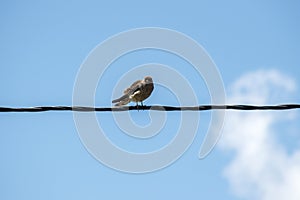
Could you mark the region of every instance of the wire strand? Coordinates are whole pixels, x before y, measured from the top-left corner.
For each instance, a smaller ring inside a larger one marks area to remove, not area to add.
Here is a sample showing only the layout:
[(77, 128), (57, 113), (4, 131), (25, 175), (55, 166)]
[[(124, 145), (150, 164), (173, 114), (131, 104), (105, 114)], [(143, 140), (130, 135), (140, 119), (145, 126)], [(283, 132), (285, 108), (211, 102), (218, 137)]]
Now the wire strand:
[(158, 105), (148, 106), (134, 106), (112, 107), (99, 107), (69, 106), (48, 106), (26, 107), (19, 108), (7, 107), (0, 107), (0, 112), (34, 112), (57, 111), (63, 111), (86, 112), (116, 112), (132, 110), (144, 110), (167, 111), (196, 111), (219, 110), (242, 110), (246, 111), (257, 110), (283, 110), (298, 109), (300, 108), (300, 104), (283, 104), (279, 105), (265, 105), (261, 106), (257, 105), (210, 105), (188, 106), (179, 107), (171, 106), (162, 106)]

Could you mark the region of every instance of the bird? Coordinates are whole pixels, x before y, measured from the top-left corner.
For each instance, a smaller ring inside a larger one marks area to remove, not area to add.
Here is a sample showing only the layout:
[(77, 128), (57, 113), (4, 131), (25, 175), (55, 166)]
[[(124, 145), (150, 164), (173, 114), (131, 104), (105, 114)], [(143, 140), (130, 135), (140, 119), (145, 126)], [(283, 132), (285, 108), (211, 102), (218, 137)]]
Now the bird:
[(148, 98), (151, 94), (154, 88), (152, 77), (148, 76), (147, 76), (142, 80), (138, 80), (133, 83), (129, 88), (125, 89), (123, 93), (124, 93), (123, 96), (112, 101), (112, 103), (115, 103), (114, 107), (115, 106), (123, 106), (131, 102), (136, 102), (136, 106), (138, 107), (139, 106), (138, 103), (141, 102), (141, 106), (143, 106), (143, 101)]

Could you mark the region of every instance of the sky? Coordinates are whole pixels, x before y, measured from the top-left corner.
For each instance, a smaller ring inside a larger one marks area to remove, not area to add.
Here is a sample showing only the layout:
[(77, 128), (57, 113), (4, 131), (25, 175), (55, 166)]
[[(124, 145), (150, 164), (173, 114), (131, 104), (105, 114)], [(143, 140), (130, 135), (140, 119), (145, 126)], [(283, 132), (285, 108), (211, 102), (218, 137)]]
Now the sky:
[[(198, 154), (211, 123), (212, 111), (198, 112), (197, 124), (193, 122), (194, 113), (185, 112), (188, 121), (182, 121), (182, 112), (131, 111), (127, 113), (98, 113), (94, 115), (106, 136), (114, 145), (131, 153), (145, 153), (161, 150), (174, 139), (179, 128), (197, 126), (187, 149), (172, 163), (161, 169), (146, 173), (130, 173), (114, 169), (99, 161), (83, 139), (89, 132), (80, 131), (72, 112), (14, 113), (0, 113), (0, 199), (167, 199), (273, 199), (300, 199), (300, 147), (299, 124), (300, 114), (298, 110), (282, 111), (227, 111), (222, 134), (215, 148), (203, 159), (199, 159)], [(199, 43), (215, 64), (221, 76), (226, 92), (226, 104), (252, 104), (257, 105), (289, 103), (299, 103), (300, 46), (299, 1), (186, 1), (179, 3), (172, 1), (154, 1), (149, 2), (133, 1), (0, 1), (0, 63), (0, 107), (18, 107), (72, 105), (74, 88), (79, 72), (95, 48), (111, 37), (129, 30), (147, 27), (157, 27), (182, 33)], [(211, 104), (211, 98), (205, 78), (197, 74), (191, 63), (172, 53), (159, 50), (146, 49), (128, 53), (113, 61), (97, 83), (93, 96), (95, 106), (110, 107), (112, 98), (122, 95), (123, 90), (135, 80), (151, 75), (156, 85), (152, 94), (144, 103), (148, 105), (167, 105), (180, 106), (180, 97), (187, 106), (191, 99), (171, 89), (182, 91), (183, 83), (177, 81), (163, 86), (163, 81), (171, 77), (171, 73), (164, 71), (166, 65), (170, 72), (177, 72), (187, 82), (199, 104)], [(122, 163), (127, 159), (117, 157), (108, 150), (102, 153)], [(117, 47), (106, 51), (114, 53), (120, 49)], [(96, 60), (102, 61), (105, 56), (97, 55)], [(129, 119), (136, 129), (122, 119)], [(95, 75), (103, 66), (95, 67)], [(95, 139), (95, 148), (101, 148), (97, 145), (100, 141)], [(185, 94), (190, 95), (189, 90), (184, 90)], [(82, 94), (83, 101), (88, 97)], [(80, 124), (90, 125), (88, 121)], [(181, 41), (174, 41), (175, 46)], [(143, 71), (137, 71), (144, 66)]]

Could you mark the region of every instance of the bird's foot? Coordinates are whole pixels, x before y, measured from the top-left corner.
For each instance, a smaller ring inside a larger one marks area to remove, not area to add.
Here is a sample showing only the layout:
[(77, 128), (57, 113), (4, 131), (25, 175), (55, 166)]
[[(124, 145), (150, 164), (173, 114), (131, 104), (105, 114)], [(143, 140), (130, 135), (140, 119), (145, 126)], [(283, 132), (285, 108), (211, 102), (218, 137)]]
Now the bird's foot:
[(144, 112), (144, 106), (143, 102), (141, 102), (142, 109)]

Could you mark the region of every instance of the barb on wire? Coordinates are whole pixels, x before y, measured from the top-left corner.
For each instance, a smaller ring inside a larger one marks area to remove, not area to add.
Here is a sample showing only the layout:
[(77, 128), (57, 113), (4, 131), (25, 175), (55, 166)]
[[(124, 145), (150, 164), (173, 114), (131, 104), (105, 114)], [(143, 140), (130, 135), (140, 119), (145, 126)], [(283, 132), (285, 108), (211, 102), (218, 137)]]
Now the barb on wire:
[(116, 112), (132, 110), (144, 110), (167, 111), (194, 111), (217, 110), (273, 110), (281, 110), (298, 109), (300, 108), (300, 104), (283, 104), (279, 105), (265, 105), (261, 106), (257, 105), (210, 105), (188, 106), (179, 107), (171, 106), (162, 106), (158, 105), (148, 106), (134, 106), (112, 107), (99, 107), (69, 106), (49, 106), (27, 107), (20, 108), (8, 107), (0, 107), (0, 112), (34, 112), (57, 111), (63, 111), (86, 112)]

